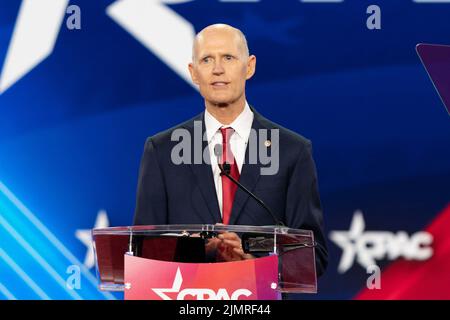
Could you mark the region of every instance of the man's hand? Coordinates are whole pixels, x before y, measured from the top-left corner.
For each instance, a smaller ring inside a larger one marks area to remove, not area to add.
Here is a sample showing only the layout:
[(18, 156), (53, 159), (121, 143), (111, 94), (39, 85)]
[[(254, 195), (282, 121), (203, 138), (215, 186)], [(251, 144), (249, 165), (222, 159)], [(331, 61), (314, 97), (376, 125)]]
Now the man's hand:
[(233, 232), (226, 232), (218, 235), (216, 239), (217, 249), (217, 255), (220, 260), (229, 261), (236, 261), (255, 258), (249, 254), (245, 254), (243, 250), (241, 240), (237, 234)]

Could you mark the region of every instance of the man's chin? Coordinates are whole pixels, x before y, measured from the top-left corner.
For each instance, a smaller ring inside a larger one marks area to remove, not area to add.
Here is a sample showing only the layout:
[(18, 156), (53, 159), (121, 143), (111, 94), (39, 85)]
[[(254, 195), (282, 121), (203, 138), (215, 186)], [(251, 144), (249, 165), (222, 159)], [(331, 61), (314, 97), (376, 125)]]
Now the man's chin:
[(215, 99), (210, 102), (215, 106), (221, 108), (225, 108), (233, 104), (236, 100), (228, 99)]

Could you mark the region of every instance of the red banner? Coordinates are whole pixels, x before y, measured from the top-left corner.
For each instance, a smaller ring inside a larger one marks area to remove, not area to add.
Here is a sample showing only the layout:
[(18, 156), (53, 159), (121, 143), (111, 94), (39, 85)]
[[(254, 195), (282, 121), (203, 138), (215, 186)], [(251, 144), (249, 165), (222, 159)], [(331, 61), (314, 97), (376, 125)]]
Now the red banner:
[(232, 262), (216, 263), (184, 263), (160, 261), (125, 255), (125, 299), (140, 300), (275, 300), (280, 299), (280, 293), (276, 290), (278, 281), (278, 256), (272, 256), (255, 259)]

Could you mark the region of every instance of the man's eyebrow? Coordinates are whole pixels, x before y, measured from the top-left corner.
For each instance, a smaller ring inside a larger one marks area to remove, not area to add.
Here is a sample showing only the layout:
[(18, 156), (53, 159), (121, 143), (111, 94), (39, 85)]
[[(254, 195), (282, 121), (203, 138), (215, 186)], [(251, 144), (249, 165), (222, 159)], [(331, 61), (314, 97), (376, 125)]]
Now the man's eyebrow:
[(211, 54), (207, 53), (206, 53), (202, 55), (201, 55), (199, 59), (200, 60), (201, 60), (207, 57), (211, 57)]
[[(219, 56), (237, 56), (237, 54), (229, 52), (224, 52), (219, 54), (221, 55)], [(210, 57), (213, 55), (209, 53), (206, 53), (202, 55), (201, 54), (200, 59), (202, 59), (206, 57)]]

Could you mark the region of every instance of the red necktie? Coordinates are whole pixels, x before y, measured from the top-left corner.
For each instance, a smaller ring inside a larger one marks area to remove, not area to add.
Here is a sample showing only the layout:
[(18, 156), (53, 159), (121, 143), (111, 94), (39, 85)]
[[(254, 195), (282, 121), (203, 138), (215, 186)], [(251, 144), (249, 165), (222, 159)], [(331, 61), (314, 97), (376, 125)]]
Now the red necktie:
[[(222, 209), (223, 223), (227, 225), (229, 222), (231, 214), (233, 202), (237, 188), (238, 188), (236, 184), (232, 182), (229, 178), (222, 174)], [(221, 164), (225, 162), (231, 165), (230, 175), (236, 180), (239, 180), (240, 174), (234, 157), (231, 150), (230, 143), (230, 138), (234, 130), (229, 127), (227, 128), (221, 128), (222, 138), (222, 157)]]

